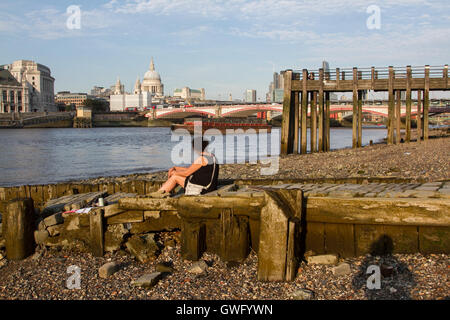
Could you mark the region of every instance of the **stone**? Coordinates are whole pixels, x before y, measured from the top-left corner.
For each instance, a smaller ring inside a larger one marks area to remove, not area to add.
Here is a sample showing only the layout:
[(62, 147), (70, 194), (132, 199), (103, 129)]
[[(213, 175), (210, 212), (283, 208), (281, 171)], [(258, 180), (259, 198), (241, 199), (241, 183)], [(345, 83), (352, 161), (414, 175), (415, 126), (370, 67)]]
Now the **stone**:
[(5, 258), (3, 254), (1, 252), (0, 254), (0, 260), (3, 260)]
[(162, 277), (163, 273), (159, 272), (155, 272), (150, 274), (145, 274), (136, 280), (132, 281), (131, 284), (132, 286), (148, 288), (155, 286)]
[(116, 262), (110, 262), (105, 264), (99, 268), (99, 277), (105, 279), (112, 275), (118, 271), (120, 270), (120, 264)]
[(44, 225), (47, 227), (53, 226), (59, 224), (64, 223), (64, 218), (63, 218), (61, 213), (57, 213), (48, 217), (43, 220)]
[(294, 300), (312, 300), (314, 297), (314, 292), (310, 290), (306, 289), (299, 289), (294, 292), (292, 296)]
[(34, 238), (36, 243), (38, 244), (42, 244), (46, 241), (49, 236), (49, 232), (46, 230), (36, 230), (34, 233)]
[(3, 238), (1, 241), (0, 239), (0, 249), (4, 249), (6, 246), (6, 242)]
[(311, 256), (307, 258), (308, 265), (309, 264), (319, 264), (330, 265), (335, 264), (338, 262), (338, 258), (337, 255), (329, 254), (325, 254), (327, 255), (321, 255)]
[(347, 275), (351, 273), (351, 268), (349, 264), (347, 263), (340, 263), (340, 264), (334, 267), (333, 267), (332, 271), (335, 276), (338, 276)]
[(158, 263), (156, 266), (155, 270), (158, 272), (163, 273), (173, 273), (175, 271), (174, 268), (167, 263)]
[(139, 261), (143, 263), (153, 260), (158, 249), (158, 247), (154, 239), (154, 234), (148, 234), (144, 235), (134, 235), (128, 239), (125, 245), (130, 253)]
[(34, 260), (38, 260), (42, 255), (42, 253), (40, 252), (36, 252), (32, 255), (31, 259)]
[(121, 249), (122, 243), (123, 245), (125, 235), (129, 234), (129, 230), (124, 227), (123, 224), (117, 224), (113, 225), (108, 225), (106, 229), (106, 231), (104, 235), (104, 250), (107, 252), (113, 252)]
[(53, 225), (55, 226), (51, 226), (47, 228), (47, 230), (50, 236), (53, 237), (59, 235), (61, 230), (61, 226), (59, 225)]
[(205, 261), (201, 260), (192, 264), (192, 266), (186, 270), (190, 273), (195, 274), (201, 274), (205, 273), (208, 267), (208, 266)]
[(393, 267), (388, 265), (382, 264), (380, 268), (380, 271), (383, 277), (388, 278), (386, 277), (391, 277), (393, 274), (394, 269)]

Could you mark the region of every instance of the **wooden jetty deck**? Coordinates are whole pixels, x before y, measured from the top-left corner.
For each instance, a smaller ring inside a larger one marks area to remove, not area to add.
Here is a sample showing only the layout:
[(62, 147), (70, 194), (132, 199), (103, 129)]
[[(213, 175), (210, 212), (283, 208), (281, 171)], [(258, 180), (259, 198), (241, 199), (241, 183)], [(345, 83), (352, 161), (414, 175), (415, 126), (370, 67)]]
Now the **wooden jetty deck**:
[(308, 104), (311, 108), (311, 152), (324, 151), (330, 151), (330, 92), (353, 92), (353, 126), (352, 145), (354, 149), (362, 146), (362, 93), (366, 90), (383, 91), (388, 92), (389, 99), (388, 120), (388, 133), (387, 140), (388, 144), (400, 143), (400, 120), (401, 92), (406, 92), (406, 143), (411, 141), (411, 118), (412, 92), (417, 91), (418, 108), (417, 123), (418, 136), (424, 140), (428, 139), (429, 110), (430, 106), (430, 91), (444, 91), (449, 90), (448, 65), (435, 67), (427, 65), (422, 67), (395, 68), (391, 66), (387, 68), (362, 68), (342, 69), (338, 68), (334, 71), (326, 72), (322, 69), (311, 71), (305, 69), (301, 71), (285, 70), (284, 75), (284, 93), (281, 144), (281, 154), (300, 153), (305, 155), (307, 148), (307, 116)]

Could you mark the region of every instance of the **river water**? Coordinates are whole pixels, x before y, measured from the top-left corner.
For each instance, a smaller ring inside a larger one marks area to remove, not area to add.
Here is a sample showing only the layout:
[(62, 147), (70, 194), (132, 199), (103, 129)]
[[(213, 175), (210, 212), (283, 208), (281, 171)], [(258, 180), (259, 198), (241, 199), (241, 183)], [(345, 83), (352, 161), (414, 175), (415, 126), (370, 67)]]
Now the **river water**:
[[(182, 165), (179, 160), (184, 152), (177, 152), (182, 146), (181, 142), (189, 144), (188, 137), (172, 134), (169, 128), (127, 128), (55, 129), (0, 129), (0, 186), (8, 186), (28, 184), (44, 184), (106, 176), (115, 176), (136, 173), (153, 172), (167, 169), (175, 164)], [(259, 144), (258, 152), (259, 158), (263, 158), (273, 148), (271, 155), (277, 155), (279, 151), (279, 144), (280, 128), (274, 128), (264, 141), (264, 135), (259, 135), (255, 141), (256, 135), (249, 135), (246, 143), (238, 143), (240, 135), (233, 135), (231, 141), (226, 138), (216, 140), (214, 151), (221, 163), (237, 162), (241, 163), (252, 158), (255, 154), (254, 145)], [(331, 149), (337, 149), (351, 147), (352, 139), (352, 132), (350, 128), (331, 128)], [(363, 130), (363, 145), (368, 144), (370, 140), (377, 142), (386, 137), (386, 129), (374, 129), (368, 128)], [(235, 144), (230, 142), (235, 139)], [(231, 150), (234, 150), (234, 158)]]

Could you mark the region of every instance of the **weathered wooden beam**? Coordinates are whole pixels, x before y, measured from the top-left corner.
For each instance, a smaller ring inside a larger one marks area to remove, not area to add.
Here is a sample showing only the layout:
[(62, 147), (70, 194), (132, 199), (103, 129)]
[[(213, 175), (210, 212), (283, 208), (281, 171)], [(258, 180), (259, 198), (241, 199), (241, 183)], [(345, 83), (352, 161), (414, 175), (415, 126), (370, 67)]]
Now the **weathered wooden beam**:
[(119, 199), (119, 208), (126, 210), (164, 210), (171, 211), (176, 210), (174, 203), (178, 200), (171, 198), (160, 199), (158, 198), (148, 198), (144, 197), (140, 198), (136, 197), (130, 197), (128, 198), (123, 198)]
[(376, 89), (375, 88), (375, 78), (376, 80), (375, 76), (376, 78), (375, 71), (375, 67), (372, 66), (371, 69), (371, 82), (372, 90)]
[(90, 212), (90, 237), (91, 251), (94, 256), (99, 257), (103, 256), (104, 252), (104, 225), (103, 221), (104, 209), (97, 209)]
[(291, 112), (294, 112), (293, 108), (292, 93), (292, 77), (293, 73), (292, 70), (286, 70), (284, 73), (284, 89), (283, 110), (282, 119), (281, 142), (281, 154), (285, 155), (291, 153), (292, 153), (292, 149), (293, 137), (290, 136), (290, 131), (292, 130), (291, 125), (292, 125), (291, 120)]
[(300, 150), (301, 148), (301, 154), (306, 154), (307, 152), (307, 120), (308, 98), (307, 84), (308, 76), (308, 71), (305, 69), (303, 69), (302, 74), (302, 95), (301, 118), (301, 132), (300, 137), (301, 145)]
[(411, 139), (411, 87), (411, 83), (412, 73), (411, 66), (407, 66), (407, 76), (406, 81), (407, 79), (406, 86), (406, 121), (405, 119), (406, 127), (406, 142), (409, 143)]
[(357, 134), (358, 128), (358, 72), (356, 67), (354, 67), (353, 70), (353, 104), (352, 125), (352, 148), (357, 148), (358, 144), (358, 132)]
[(443, 76), (445, 83), (445, 87), (447, 90), (448, 86), (448, 66), (447, 63), (444, 67), (443, 72)]
[(358, 92), (358, 114), (357, 116), (358, 128), (357, 147), (360, 148), (362, 147), (362, 103), (363, 105), (362, 97), (363, 93), (360, 89)]
[(318, 133), (318, 148), (319, 152), (323, 152), (324, 150), (324, 97), (324, 70), (321, 68), (319, 71), (319, 75), (320, 87), (318, 100), (319, 102), (319, 108)]
[(331, 93), (327, 92), (325, 94), (325, 107), (326, 109), (325, 114), (326, 114), (325, 118), (326, 134), (325, 133), (326, 141), (326, 145), (325, 147), (326, 151), (330, 151), (330, 94)]
[(293, 93), (294, 97), (294, 125), (293, 123), (294, 129), (294, 133), (293, 152), (294, 154), (298, 154), (299, 148), (299, 133), (300, 109), (299, 92), (295, 92)]
[(336, 86), (339, 87), (340, 79), (341, 77), (340, 72), (340, 68), (336, 68)]
[(229, 209), (223, 209), (220, 220), (221, 240), (221, 244), (220, 257), (225, 261), (242, 262), (247, 258), (250, 248), (249, 218), (244, 216), (235, 216), (232, 209), (228, 208)]
[(308, 197), (307, 202), (307, 222), (338, 223), (367, 224), (418, 226), (435, 226), (450, 227), (450, 217), (447, 213), (450, 212), (450, 201), (443, 199), (396, 198), (395, 199), (383, 198), (350, 198), (316, 197)]
[(430, 66), (426, 64), (425, 69), (425, 86), (424, 90), (423, 119), (423, 138), (424, 140), (428, 140), (429, 130), (429, 107), (430, 101), (429, 97), (430, 87)]
[(311, 92), (311, 98), (310, 117), (310, 138), (311, 153), (317, 152), (317, 93), (318, 92), (315, 91)]
[(196, 261), (199, 260), (206, 248), (206, 228), (205, 224), (198, 220), (183, 219), (182, 223), (181, 242), (181, 255), (183, 259)]
[(417, 93), (417, 110), (416, 119), (417, 125), (416, 129), (417, 133), (417, 141), (420, 142), (422, 138), (422, 118), (421, 120), (422, 114), (422, 90), (418, 90)]
[(23, 260), (34, 252), (35, 244), (34, 236), (35, 220), (34, 204), (31, 198), (25, 199), (16, 199), (10, 200), (7, 204), (7, 210), (3, 213), (2, 230), (3, 238), (5, 239), (6, 253), (7, 258), (11, 260)]
[(396, 126), (395, 137), (396, 135), (395, 142), (396, 144), (400, 143), (401, 137), (401, 133), (400, 129), (401, 123), (401, 93), (400, 89), (395, 91), (396, 97), (395, 117), (395, 128)]
[[(301, 191), (289, 190), (281, 190), (279, 191), (268, 191), (265, 195), (266, 199), (265, 206), (261, 209), (260, 241), (258, 251), (258, 280), (263, 281), (280, 281), (293, 280), (297, 267), (299, 257), (295, 256), (297, 251), (295, 247), (299, 242), (297, 236), (295, 225), (299, 223), (301, 215), (301, 211), (297, 209), (302, 207), (303, 197)], [(284, 197), (285, 193), (291, 195), (290, 199), (295, 201), (289, 205)], [(292, 208), (295, 208), (295, 213)]]
[(387, 132), (388, 130), (387, 139), (387, 143), (389, 144), (393, 144), (394, 140), (394, 126), (393, 128), (394, 122), (394, 108), (395, 110), (394, 102), (395, 104), (394, 97), (394, 91), (393, 87), (394, 79), (394, 71), (392, 66), (390, 66), (389, 69), (388, 91), (389, 98), (388, 111)]

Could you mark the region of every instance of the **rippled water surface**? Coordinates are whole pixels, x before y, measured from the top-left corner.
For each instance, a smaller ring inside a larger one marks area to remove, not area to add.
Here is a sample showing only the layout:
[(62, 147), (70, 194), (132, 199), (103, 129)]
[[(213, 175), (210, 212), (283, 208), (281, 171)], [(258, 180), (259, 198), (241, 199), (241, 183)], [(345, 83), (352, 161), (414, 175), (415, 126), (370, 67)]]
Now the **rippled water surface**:
[[(6, 186), (28, 184), (41, 184), (105, 176), (111, 176), (156, 171), (167, 169), (174, 165), (172, 161), (172, 150), (179, 142), (180, 137), (173, 137), (169, 128), (93, 128), (89, 129), (0, 129), (0, 186)], [(350, 147), (352, 135), (351, 129), (337, 128), (331, 128), (331, 149)], [(363, 144), (368, 144), (370, 140), (377, 142), (386, 136), (386, 129), (363, 129)], [(236, 137), (235, 148), (235, 162), (243, 162), (248, 156), (249, 145), (238, 145)], [(230, 151), (231, 145), (223, 139), (223, 152), (224, 156)], [(279, 128), (274, 128), (273, 132), (279, 140)], [(270, 137), (268, 137), (268, 149), (270, 150)], [(275, 148), (273, 154), (277, 154), (279, 149)]]

